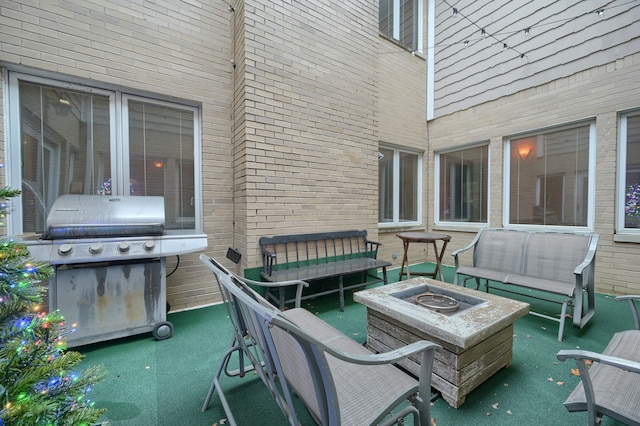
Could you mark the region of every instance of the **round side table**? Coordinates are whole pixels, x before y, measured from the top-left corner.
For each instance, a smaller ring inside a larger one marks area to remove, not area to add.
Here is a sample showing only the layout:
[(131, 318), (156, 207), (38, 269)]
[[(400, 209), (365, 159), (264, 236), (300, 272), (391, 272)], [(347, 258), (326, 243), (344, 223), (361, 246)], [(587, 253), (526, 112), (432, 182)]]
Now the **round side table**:
[[(434, 272), (416, 272), (412, 275), (430, 276), (435, 279), (439, 273), (440, 275), (440, 280), (444, 281), (442, 276), (441, 267), (441, 262), (444, 255), (447, 244), (451, 240), (451, 236), (446, 234), (421, 232), (404, 232), (396, 234), (396, 236), (403, 240), (404, 251), (399, 278), (400, 281), (405, 274), (407, 278), (411, 278), (411, 274), (409, 269), (408, 254), (409, 245), (411, 242), (433, 244), (435, 257), (436, 257), (436, 266)], [(437, 242), (442, 240), (442, 247), (438, 250)], [(406, 273), (404, 269), (406, 264)]]

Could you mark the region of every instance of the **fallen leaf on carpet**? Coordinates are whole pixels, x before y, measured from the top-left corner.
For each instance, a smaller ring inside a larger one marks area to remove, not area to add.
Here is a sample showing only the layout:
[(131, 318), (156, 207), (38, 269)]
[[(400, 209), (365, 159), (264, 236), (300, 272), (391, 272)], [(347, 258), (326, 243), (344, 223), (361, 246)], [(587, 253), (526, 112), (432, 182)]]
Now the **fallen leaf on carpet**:
[(431, 421), (432, 426), (436, 426), (436, 419), (434, 418), (432, 418)]
[(511, 410), (506, 410), (506, 413), (511, 415), (512, 414), (513, 414)]
[(542, 330), (546, 330), (546, 327), (542, 326), (541, 328)]
[(504, 383), (503, 385), (504, 387), (508, 387), (510, 385), (508, 383)]
[(551, 377), (548, 377), (547, 380), (552, 382), (555, 380)]
[(491, 412), (487, 412), (486, 415), (489, 416), (492, 414)]
[(498, 409), (499, 407), (499, 403), (494, 403), (496, 404), (493, 404), (490, 406), (494, 409)]
[(579, 369), (575, 368), (577, 369), (571, 369), (571, 374), (579, 377), (580, 376), (580, 372)]
[(559, 381), (555, 383), (560, 386), (563, 385), (564, 385), (565, 382)]

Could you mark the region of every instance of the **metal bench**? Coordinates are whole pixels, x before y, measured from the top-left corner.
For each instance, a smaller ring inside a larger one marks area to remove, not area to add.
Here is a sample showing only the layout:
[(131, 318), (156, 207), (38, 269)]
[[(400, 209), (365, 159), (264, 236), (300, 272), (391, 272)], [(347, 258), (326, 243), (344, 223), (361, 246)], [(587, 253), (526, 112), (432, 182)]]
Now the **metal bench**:
[[(454, 283), (457, 284), (461, 276), (463, 285), (468, 279), (476, 279), (476, 290), (483, 280), (488, 292), (492, 281), (507, 285), (500, 287), (502, 291), (557, 303), (562, 305), (559, 318), (532, 311), (530, 313), (560, 323), (558, 335), (559, 342), (563, 339), (564, 325), (568, 307), (573, 308), (573, 326), (583, 328), (595, 313), (595, 289), (594, 274), (596, 250), (599, 237), (597, 234), (584, 234), (515, 230), (499, 228), (487, 228), (480, 231), (469, 245), (452, 253), (455, 259), (455, 268)], [(472, 266), (462, 265), (462, 253), (473, 249)], [(512, 290), (516, 287), (539, 292)]]
[[(312, 282), (324, 281), (333, 278), (338, 278), (338, 287), (316, 292), (303, 296), (302, 300), (332, 293), (339, 292), (340, 302), (340, 310), (344, 311), (344, 291), (379, 282), (387, 283), (387, 268), (392, 263), (376, 259), (380, 243), (367, 240), (367, 230), (348, 230), (344, 231), (282, 235), (259, 238), (262, 253), (263, 269), (261, 273), (262, 278), (270, 282), (301, 280)], [(281, 309), (294, 299), (286, 299), (285, 287), (276, 289), (267, 289), (266, 294), (267, 299), (276, 301)], [(354, 284), (348, 284), (345, 288), (344, 277), (361, 273), (363, 278)], [(377, 277), (377, 268), (382, 268), (383, 279)]]
[[(558, 360), (574, 359), (580, 372), (581, 382), (573, 391), (564, 404), (569, 412), (588, 411), (588, 425), (601, 424), (603, 416), (607, 416), (625, 424), (634, 425), (640, 425), (640, 320), (634, 300), (640, 300), (640, 295), (634, 296), (618, 296), (615, 301), (628, 300), (634, 317), (635, 329), (628, 330), (615, 333), (613, 337), (603, 352), (599, 353), (581, 350), (560, 350), (557, 355)], [(588, 368), (587, 361), (591, 361), (592, 365)]]

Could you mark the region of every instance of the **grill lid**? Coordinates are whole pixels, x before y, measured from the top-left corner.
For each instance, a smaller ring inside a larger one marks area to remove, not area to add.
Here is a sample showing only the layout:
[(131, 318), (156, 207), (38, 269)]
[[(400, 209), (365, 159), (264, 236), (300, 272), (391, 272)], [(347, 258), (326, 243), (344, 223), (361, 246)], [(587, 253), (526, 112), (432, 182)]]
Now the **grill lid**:
[(119, 196), (85, 195), (70, 194), (61, 196), (55, 201), (47, 218), (44, 239), (56, 239), (100, 237), (124, 237), (148, 235), (160, 235), (164, 233), (165, 222), (164, 211), (164, 198), (160, 196)]

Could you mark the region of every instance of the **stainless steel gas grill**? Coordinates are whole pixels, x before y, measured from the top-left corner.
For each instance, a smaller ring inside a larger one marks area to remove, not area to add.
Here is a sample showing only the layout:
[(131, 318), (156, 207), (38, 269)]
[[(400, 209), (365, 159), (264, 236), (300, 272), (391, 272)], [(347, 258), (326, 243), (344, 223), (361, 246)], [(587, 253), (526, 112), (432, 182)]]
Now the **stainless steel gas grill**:
[(172, 336), (173, 326), (166, 319), (166, 257), (204, 250), (207, 245), (206, 235), (194, 232), (165, 232), (164, 197), (140, 196), (65, 195), (55, 201), (47, 218), (45, 233), (36, 241), (25, 241), (33, 258), (51, 263), (56, 269), (56, 275), (49, 279), (49, 310), (60, 309), (67, 323), (76, 329), (66, 337), (69, 346), (77, 346), (151, 331), (158, 341)]

